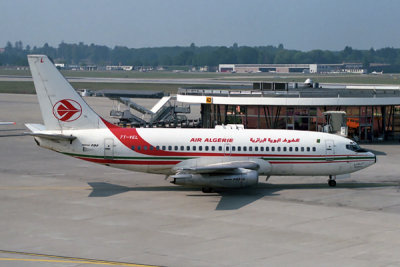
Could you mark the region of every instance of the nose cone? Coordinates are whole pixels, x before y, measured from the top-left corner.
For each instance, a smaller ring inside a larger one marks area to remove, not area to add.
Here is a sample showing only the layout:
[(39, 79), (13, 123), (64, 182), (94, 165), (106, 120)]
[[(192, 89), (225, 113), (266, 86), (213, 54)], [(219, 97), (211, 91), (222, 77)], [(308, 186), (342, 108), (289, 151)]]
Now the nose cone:
[(370, 159), (370, 164), (368, 165), (372, 165), (376, 163), (377, 161), (376, 155), (375, 154), (371, 152), (367, 152), (367, 158)]

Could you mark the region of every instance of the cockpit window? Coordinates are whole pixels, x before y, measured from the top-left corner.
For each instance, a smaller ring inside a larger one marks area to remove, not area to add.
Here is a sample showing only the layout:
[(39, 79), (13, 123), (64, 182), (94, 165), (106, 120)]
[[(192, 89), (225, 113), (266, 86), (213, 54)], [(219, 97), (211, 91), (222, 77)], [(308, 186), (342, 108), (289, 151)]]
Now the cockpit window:
[(352, 143), (354, 142), (351, 143), (346, 145), (346, 149), (356, 152), (360, 153), (365, 152), (366, 152), (368, 151), (362, 148), (356, 143)]

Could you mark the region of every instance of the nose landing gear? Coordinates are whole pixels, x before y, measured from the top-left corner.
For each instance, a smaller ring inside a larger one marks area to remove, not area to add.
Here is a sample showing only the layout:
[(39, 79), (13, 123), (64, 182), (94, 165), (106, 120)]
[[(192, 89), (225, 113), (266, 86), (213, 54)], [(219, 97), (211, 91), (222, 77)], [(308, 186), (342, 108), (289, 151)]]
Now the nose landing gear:
[(336, 185), (336, 180), (335, 182), (336, 176), (330, 175), (329, 176), (328, 185), (331, 187), (335, 187)]

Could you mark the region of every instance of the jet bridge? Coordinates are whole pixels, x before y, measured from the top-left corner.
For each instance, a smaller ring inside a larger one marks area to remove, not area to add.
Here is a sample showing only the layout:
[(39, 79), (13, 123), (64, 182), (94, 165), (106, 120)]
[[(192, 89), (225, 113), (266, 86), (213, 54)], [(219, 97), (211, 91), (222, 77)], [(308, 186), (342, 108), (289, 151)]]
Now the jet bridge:
[[(111, 110), (110, 115), (115, 118), (118, 118), (122, 126), (139, 127), (167, 127), (188, 126), (191, 122), (193, 126), (197, 126), (198, 120), (194, 121), (189, 121), (186, 116), (181, 114), (186, 114), (191, 113), (190, 106), (178, 106), (170, 100), (175, 100), (177, 99), (170, 96), (163, 96), (150, 110), (146, 108), (126, 97), (113, 97), (110, 99), (116, 100), (120, 103), (124, 104), (127, 108), (127, 109), (121, 111), (120, 108)], [(132, 114), (131, 109), (132, 109), (143, 115), (136, 115)]]

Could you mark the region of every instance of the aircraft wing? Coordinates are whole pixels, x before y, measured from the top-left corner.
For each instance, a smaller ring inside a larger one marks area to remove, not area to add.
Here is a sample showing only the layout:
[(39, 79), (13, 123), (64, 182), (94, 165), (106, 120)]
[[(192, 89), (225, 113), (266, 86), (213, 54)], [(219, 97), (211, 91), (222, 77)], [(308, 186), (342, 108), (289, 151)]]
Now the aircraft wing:
[(76, 137), (72, 135), (67, 135), (55, 133), (49, 133), (45, 131), (45, 126), (40, 124), (25, 124), (28, 129), (32, 131), (33, 132), (28, 133), (24, 133), (31, 136), (44, 138), (54, 140), (66, 140), (71, 141), (75, 139), (76, 139)]
[(175, 170), (179, 172), (183, 171), (186, 173), (195, 173), (199, 174), (208, 173), (227, 173), (231, 172), (240, 168), (253, 170), (257, 170), (260, 167), (258, 163), (250, 161), (235, 161), (233, 162), (226, 162), (206, 165), (193, 167), (179, 167), (175, 169)]

